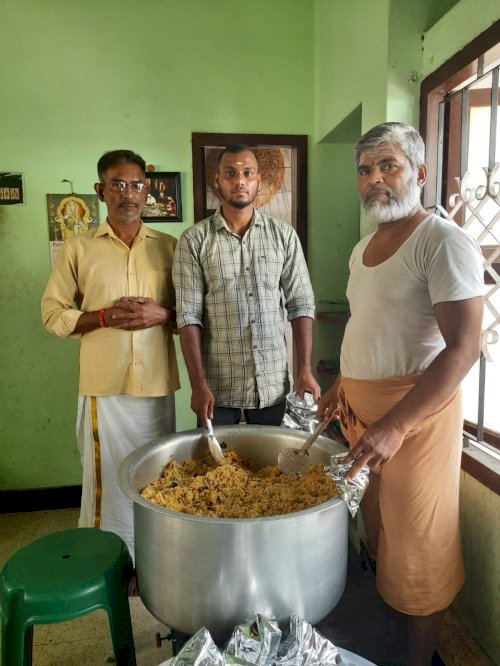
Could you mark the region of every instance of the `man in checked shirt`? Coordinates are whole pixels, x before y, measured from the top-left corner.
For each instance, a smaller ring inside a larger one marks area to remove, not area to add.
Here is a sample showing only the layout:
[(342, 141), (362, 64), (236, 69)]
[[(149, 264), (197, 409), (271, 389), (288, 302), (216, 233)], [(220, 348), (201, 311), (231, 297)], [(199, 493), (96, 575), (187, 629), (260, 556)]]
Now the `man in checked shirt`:
[(284, 306), (291, 324), (298, 358), (298, 370), (294, 388), (301, 398), (307, 389), (317, 401), (321, 390), (311, 371), (312, 325), (315, 310), (314, 296), (299, 239), (291, 225), (268, 217), (254, 207), (260, 181), (258, 163), (254, 150), (247, 145), (232, 145), (221, 151), (215, 183), (222, 205), (214, 215), (194, 225), (182, 234), (176, 249), (172, 273), (177, 303), (177, 324), (192, 391), (191, 406), (203, 426), (209, 418), (217, 425), (238, 424), (243, 410), (247, 423), (280, 426), (285, 410), (285, 400), (289, 387), (285, 333)]

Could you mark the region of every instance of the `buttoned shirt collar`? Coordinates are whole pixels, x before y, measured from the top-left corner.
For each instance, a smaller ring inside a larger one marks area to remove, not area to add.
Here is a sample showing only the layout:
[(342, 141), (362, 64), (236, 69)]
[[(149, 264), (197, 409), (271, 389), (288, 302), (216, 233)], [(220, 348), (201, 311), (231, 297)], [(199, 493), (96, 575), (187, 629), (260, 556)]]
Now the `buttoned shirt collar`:
[[(118, 238), (112, 227), (109, 223), (108, 219), (106, 217), (106, 221), (101, 224), (96, 231), (94, 238), (99, 238), (97, 237), (108, 235), (112, 237)], [(160, 238), (160, 233), (146, 226), (141, 219), (141, 223), (136, 238), (150, 237), (155, 238)]]
[[(215, 213), (212, 218), (214, 223), (215, 229), (218, 231), (222, 229), (226, 229), (229, 233), (234, 233), (229, 227), (224, 217), (223, 218), (222, 205)], [(260, 226), (266, 223), (262, 213), (258, 209), (254, 208), (252, 217), (251, 222), (249, 228), (250, 229), (254, 226)]]

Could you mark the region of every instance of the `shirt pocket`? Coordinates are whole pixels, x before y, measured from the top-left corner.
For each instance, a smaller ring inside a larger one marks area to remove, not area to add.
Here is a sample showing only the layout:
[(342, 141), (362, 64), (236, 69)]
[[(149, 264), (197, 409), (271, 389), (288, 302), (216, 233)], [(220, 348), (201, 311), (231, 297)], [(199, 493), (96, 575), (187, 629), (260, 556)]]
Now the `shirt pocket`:
[(284, 261), (284, 256), (280, 251), (273, 248), (269, 249), (260, 252), (258, 258), (258, 271), (260, 284), (267, 289), (272, 291), (279, 290)]

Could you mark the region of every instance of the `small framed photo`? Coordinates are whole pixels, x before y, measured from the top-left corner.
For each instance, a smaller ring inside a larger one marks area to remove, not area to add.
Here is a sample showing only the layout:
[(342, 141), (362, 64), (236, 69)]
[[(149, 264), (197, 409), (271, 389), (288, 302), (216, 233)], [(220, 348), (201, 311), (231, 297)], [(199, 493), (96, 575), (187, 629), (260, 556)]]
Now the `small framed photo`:
[(146, 182), (149, 188), (148, 196), (142, 211), (141, 216), (144, 220), (152, 220), (168, 222), (173, 222), (182, 221), (182, 209), (180, 176), (180, 172), (146, 172)]
[(0, 172), (0, 205), (7, 205), (24, 204), (24, 189), (23, 174), (18, 172)]

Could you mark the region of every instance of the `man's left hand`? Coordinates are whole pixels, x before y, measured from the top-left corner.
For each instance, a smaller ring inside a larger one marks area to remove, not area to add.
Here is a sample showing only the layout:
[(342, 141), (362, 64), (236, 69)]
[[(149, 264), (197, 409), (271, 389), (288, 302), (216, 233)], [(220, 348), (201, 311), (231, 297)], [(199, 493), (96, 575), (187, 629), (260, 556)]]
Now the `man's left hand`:
[(298, 376), (294, 383), (294, 390), (298, 395), (300, 399), (303, 399), (305, 390), (309, 392), (313, 395), (314, 402), (316, 403), (320, 397), (321, 391), (320, 387), (313, 375), (311, 371), (302, 371)]
[(155, 303), (153, 299), (145, 297), (123, 297), (115, 303), (115, 307), (128, 311), (130, 314), (128, 321), (115, 327), (124, 330), (142, 330), (157, 325), (166, 323), (171, 319), (175, 319), (175, 313)]
[(387, 420), (381, 419), (368, 428), (359, 439), (356, 444), (350, 451), (343, 462), (348, 462), (355, 461), (345, 478), (348, 482), (355, 477), (364, 465), (370, 468), (383, 465), (390, 461), (392, 458), (402, 446), (405, 435), (396, 428), (394, 424)]

